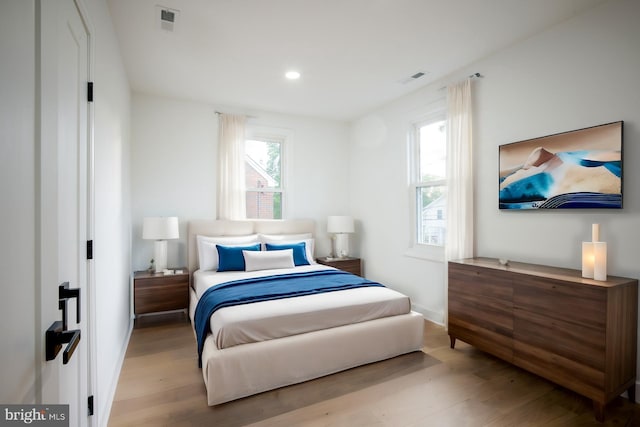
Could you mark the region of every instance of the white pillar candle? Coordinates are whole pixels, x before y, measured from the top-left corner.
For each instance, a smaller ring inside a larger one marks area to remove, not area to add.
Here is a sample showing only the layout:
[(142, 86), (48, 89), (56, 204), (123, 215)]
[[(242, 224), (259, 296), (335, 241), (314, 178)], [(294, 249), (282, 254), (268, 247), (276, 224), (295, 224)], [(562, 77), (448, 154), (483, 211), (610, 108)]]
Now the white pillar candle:
[(592, 241), (595, 242), (599, 242), (600, 240), (599, 235), (600, 231), (600, 227), (599, 224), (592, 224)]
[(582, 242), (582, 277), (587, 278), (594, 278), (594, 242)]
[(594, 274), (593, 279), (601, 281), (607, 281), (607, 246), (606, 242), (593, 242), (594, 254)]

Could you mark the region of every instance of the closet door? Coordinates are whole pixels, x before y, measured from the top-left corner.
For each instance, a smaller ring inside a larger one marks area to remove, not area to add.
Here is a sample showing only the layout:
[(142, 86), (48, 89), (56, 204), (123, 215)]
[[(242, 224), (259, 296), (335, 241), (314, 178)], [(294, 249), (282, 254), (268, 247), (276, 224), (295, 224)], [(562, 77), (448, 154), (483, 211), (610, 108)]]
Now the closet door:
[[(89, 424), (87, 405), (89, 382), (88, 331), (88, 279), (90, 266), (86, 250), (89, 220), (89, 155), (90, 133), (87, 91), (89, 67), (89, 41), (88, 32), (77, 4), (72, 0), (41, 1), (35, 4), (39, 8), (40, 48), (40, 75), (39, 100), (40, 104), (39, 161), (40, 212), (39, 217), (40, 308), (41, 336), (41, 403), (46, 404), (69, 404), (69, 425), (81, 426)], [(56, 353), (51, 351), (54, 330), (64, 337)]]

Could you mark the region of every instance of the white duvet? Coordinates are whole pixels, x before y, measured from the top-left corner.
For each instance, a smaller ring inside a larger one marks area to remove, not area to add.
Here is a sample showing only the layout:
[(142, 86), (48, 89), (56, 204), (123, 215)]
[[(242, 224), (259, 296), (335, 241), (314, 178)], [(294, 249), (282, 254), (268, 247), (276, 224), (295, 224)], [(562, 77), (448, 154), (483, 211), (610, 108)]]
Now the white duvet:
[[(211, 332), (219, 349), (247, 343), (262, 341), (386, 317), (410, 313), (410, 301), (408, 297), (389, 288), (377, 287), (358, 288), (248, 304), (222, 308), (213, 313), (210, 320)], [(250, 272), (239, 271), (227, 272), (195, 271), (193, 287), (198, 299), (209, 287), (229, 281), (252, 277), (307, 271), (332, 269), (332, 267), (315, 264), (287, 269), (265, 270)]]

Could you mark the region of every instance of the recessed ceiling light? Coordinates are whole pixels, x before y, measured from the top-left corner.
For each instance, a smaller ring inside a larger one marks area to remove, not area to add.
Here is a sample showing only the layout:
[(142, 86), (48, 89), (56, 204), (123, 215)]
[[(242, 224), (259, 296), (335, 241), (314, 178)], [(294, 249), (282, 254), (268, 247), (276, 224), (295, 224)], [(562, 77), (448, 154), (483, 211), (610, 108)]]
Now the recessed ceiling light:
[(285, 77), (290, 80), (296, 80), (300, 78), (301, 76), (300, 72), (296, 71), (288, 71), (287, 73), (286, 71)]

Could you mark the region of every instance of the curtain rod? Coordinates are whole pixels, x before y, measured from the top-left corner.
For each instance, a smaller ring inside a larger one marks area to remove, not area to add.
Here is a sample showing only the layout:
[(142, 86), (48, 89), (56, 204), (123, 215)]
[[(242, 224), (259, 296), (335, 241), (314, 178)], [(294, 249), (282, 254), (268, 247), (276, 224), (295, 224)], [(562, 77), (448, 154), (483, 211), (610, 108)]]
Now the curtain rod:
[[(477, 72), (468, 76), (469, 79), (482, 78), (485, 76), (478, 72)], [(444, 86), (440, 88), (437, 90), (441, 91), (447, 88), (447, 86)]]
[[(252, 119), (256, 119), (258, 118), (257, 116), (249, 115), (245, 115), (246, 118)], [(219, 115), (222, 114), (226, 114), (228, 113), (224, 113), (219, 111), (215, 111), (215, 114)]]

